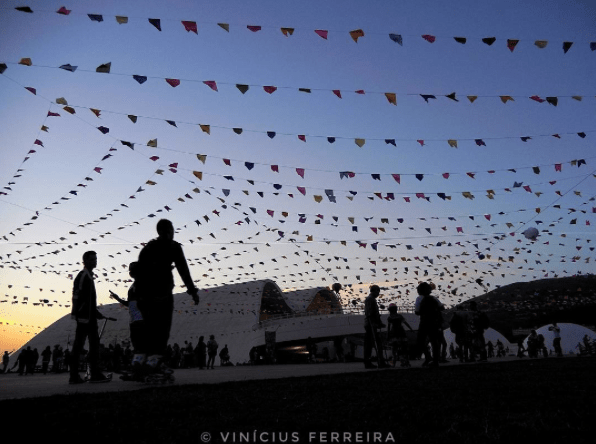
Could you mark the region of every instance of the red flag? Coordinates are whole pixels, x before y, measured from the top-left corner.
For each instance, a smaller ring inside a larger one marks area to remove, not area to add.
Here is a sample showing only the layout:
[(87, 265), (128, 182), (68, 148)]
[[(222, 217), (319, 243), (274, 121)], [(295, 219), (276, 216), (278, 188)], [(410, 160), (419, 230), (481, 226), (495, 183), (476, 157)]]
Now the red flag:
[(69, 15), (71, 11), (71, 10), (66, 9), (63, 5), (57, 12), (59, 14), (65, 15)]
[(279, 172), (278, 165), (271, 165), (271, 170), (278, 173)]
[(273, 86), (264, 86), (263, 88), (267, 93), (271, 94), (277, 90), (277, 87)]
[(327, 39), (328, 33), (328, 31), (326, 30), (315, 30), (315, 33), (324, 39)]
[(198, 35), (198, 31), (196, 22), (192, 21), (183, 21), (180, 23), (182, 23), (184, 27), (187, 32), (193, 32)]
[(342, 98), (340, 90), (332, 90), (335, 95), (341, 99)]
[(431, 35), (421, 35), (423, 36), (421, 37), (430, 43), (434, 43), (436, 39), (436, 37)]
[(180, 85), (180, 80), (178, 79), (173, 79), (165, 78), (166, 82), (173, 87), (176, 87)]
[(306, 142), (306, 138), (305, 135), (298, 135), (299, 140), (303, 140), (301, 141)]
[(204, 81), (203, 83), (210, 87), (212, 90), (217, 91), (218, 91), (218, 89), (215, 81)]
[(304, 178), (304, 174), (305, 170), (302, 168), (296, 168), (296, 171), (299, 176), (303, 178)]

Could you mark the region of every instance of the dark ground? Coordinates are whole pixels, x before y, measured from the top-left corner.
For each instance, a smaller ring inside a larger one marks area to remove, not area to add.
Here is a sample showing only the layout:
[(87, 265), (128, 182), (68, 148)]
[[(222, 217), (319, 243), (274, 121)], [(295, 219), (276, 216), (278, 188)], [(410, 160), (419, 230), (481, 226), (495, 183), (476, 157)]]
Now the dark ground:
[[(596, 357), (569, 357), (484, 364), (469, 364), (436, 369), (378, 370), (362, 373), (257, 381), (233, 382), (211, 385), (193, 385), (151, 388), (132, 392), (66, 395), (0, 402), (4, 438), (14, 435), (10, 442), (33, 442), (40, 437), (61, 443), (121, 443), (272, 442), (414, 442), (434, 443), (569, 442), (574, 443), (593, 442), (596, 416)], [(339, 432), (336, 441), (330, 432)]]

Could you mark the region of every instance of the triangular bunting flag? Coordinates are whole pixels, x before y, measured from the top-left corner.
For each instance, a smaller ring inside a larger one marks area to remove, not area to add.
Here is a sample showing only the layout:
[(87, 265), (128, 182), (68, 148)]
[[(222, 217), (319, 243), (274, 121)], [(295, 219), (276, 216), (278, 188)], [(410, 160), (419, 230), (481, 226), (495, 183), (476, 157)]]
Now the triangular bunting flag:
[(229, 24), (225, 23), (218, 23), (218, 27), (219, 25), (220, 27), (228, 32), (229, 32)]
[(212, 90), (217, 91), (218, 91), (217, 85), (215, 81), (204, 81), (203, 83), (210, 87)]
[(210, 125), (199, 124), (200, 127), (202, 131), (208, 134), (210, 134)]
[(249, 90), (249, 86), (248, 85), (240, 84), (236, 84), (237, 89), (243, 94), (244, 94)]
[(321, 37), (321, 38), (326, 39), (327, 39), (328, 35), (328, 31), (326, 30), (315, 30), (315, 33)]
[(519, 41), (520, 40), (514, 39), (508, 39), (507, 42), (507, 46), (511, 52), (513, 52), (515, 48)]
[(154, 27), (160, 31), (162, 30), (161, 27), (160, 19), (150, 19), (152, 18), (148, 19), (149, 23), (153, 25)]
[(110, 63), (103, 64), (99, 66), (96, 68), (96, 72), (101, 73), (109, 73), (111, 68), (111, 62), (108, 62)]
[(389, 38), (393, 41), (397, 43), (401, 46), (403, 46), (403, 40), (402, 36), (398, 34), (394, 34), (390, 33), (389, 36)]
[(363, 30), (361, 29), (356, 30), (350, 31), (350, 35), (353, 40), (357, 43), (358, 39), (359, 38), (364, 36), (365, 35)]
[(284, 35), (284, 36), (288, 37), (289, 35), (293, 35), (294, 31), (294, 28), (283, 28), (282, 26), (281, 31)]
[(187, 32), (194, 32), (195, 34), (199, 34), (198, 33), (197, 23), (193, 21), (181, 21), (182, 24)]

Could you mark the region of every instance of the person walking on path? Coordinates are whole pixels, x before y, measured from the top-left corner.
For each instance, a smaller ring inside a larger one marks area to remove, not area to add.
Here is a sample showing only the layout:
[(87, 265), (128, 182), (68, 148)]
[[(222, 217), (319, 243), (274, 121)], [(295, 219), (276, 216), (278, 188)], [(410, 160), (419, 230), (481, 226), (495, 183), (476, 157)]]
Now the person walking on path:
[(440, 358), (440, 340), (442, 333), (442, 326), (443, 320), (441, 312), (441, 304), (437, 299), (431, 296), (432, 288), (428, 282), (423, 282), (418, 285), (417, 290), (418, 294), (422, 296), (418, 312), (420, 320), (417, 337), (417, 348), (421, 354), (426, 348), (427, 342), (430, 342), (432, 349), (432, 361), (429, 363), (429, 357), (425, 353), (425, 360), (422, 366), (438, 367)]
[(383, 347), (378, 329), (385, 327), (381, 320), (379, 309), (376, 299), (380, 296), (380, 288), (377, 284), (370, 287), (370, 293), (365, 302), (365, 317), (364, 362), (365, 368), (370, 369), (377, 367), (371, 363), (372, 347), (376, 348), (377, 359), (379, 368), (384, 368), (388, 367), (383, 358)]
[(71, 316), (76, 320), (76, 329), (75, 338), (72, 349), (70, 367), (70, 384), (79, 384), (85, 382), (78, 373), (80, 355), (86, 340), (89, 339), (89, 351), (88, 356), (90, 371), (89, 381), (94, 383), (108, 382), (112, 379), (107, 377), (99, 370), (99, 337), (97, 321), (105, 318), (97, 309), (97, 298), (92, 271), (97, 265), (97, 254), (93, 251), (86, 251), (83, 256), (84, 269), (74, 279)]
[(168, 343), (171, 328), (174, 306), (173, 292), (174, 286), (174, 277), (172, 271), (174, 264), (186, 287), (186, 291), (193, 299), (196, 306), (199, 302), (198, 291), (191, 277), (189, 269), (181, 244), (174, 241), (174, 228), (172, 222), (166, 219), (161, 219), (156, 226), (158, 237), (148, 242), (139, 254), (138, 263), (139, 269), (135, 285), (138, 301), (138, 307), (143, 318), (147, 359), (146, 364), (148, 372), (158, 372), (165, 369), (163, 359)]

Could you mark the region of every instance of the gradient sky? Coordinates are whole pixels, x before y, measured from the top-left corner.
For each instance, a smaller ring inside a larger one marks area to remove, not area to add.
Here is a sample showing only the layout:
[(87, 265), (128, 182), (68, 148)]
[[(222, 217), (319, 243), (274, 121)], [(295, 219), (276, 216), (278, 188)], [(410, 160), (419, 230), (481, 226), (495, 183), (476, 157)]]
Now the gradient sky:
[[(0, 180), (0, 275), (0, 350), (16, 348), (69, 310), (72, 281), (85, 250), (98, 251), (97, 287), (100, 303), (110, 303), (108, 288), (125, 294), (128, 263), (136, 259), (142, 243), (155, 236), (154, 225), (161, 216), (173, 221), (199, 288), (270, 277), (283, 289), (329, 286), (334, 280), (353, 285), (345, 301), (360, 300), (371, 281), (386, 284), (385, 300), (408, 304), (416, 281), (427, 279), (439, 283), (439, 297), (449, 305), (511, 282), (592, 272), (594, 261), (596, 67), (596, 4), (591, 1), (399, 1), (285, 2), (78, 1), (70, 5), (49, 1), (27, 1), (33, 13), (14, 10), (26, 4), (7, 0), (0, 9), (0, 62), (8, 67), (0, 77)], [(536, 241), (528, 241), (521, 233), (532, 226), (541, 232)], [(185, 31), (182, 21), (196, 21), (199, 34)], [(349, 32), (360, 28), (365, 33), (355, 43)], [(110, 73), (97, 73), (97, 67), (111, 62)], [(389, 33), (402, 35), (403, 46), (389, 39)], [(102, 14), (103, 22), (91, 21), (87, 14)], [(507, 39), (520, 40), (512, 52), (507, 46)], [(390, 103), (384, 93), (396, 93), (396, 106)], [(77, 66), (75, 73), (58, 68), (67, 64)], [(128, 16), (128, 24), (118, 24), (115, 16)], [(292, 35), (283, 36), (281, 27), (295, 28)], [(216, 81), (218, 92), (211, 89), (203, 81)], [(557, 98), (557, 105), (532, 99)], [(160, 18), (161, 32), (148, 21)], [(548, 40), (546, 48), (537, 48), (536, 40)], [(250, 85), (243, 95), (236, 84)], [(574, 42), (565, 54), (562, 42)], [(132, 75), (148, 77), (142, 85)], [(325, 40), (314, 30), (329, 31)], [(55, 13), (64, 5), (70, 15)], [(481, 39), (496, 37), (490, 47)], [(165, 79), (181, 80), (174, 88)], [(18, 63), (30, 57), (31, 67)], [(61, 98), (76, 112), (67, 112)], [(210, 125), (210, 135), (198, 125)], [(263, 88), (278, 87), (271, 95)], [(246, 26), (262, 26), (255, 33)], [(421, 36), (435, 36), (432, 44)], [(157, 138), (157, 147), (146, 146)]]

